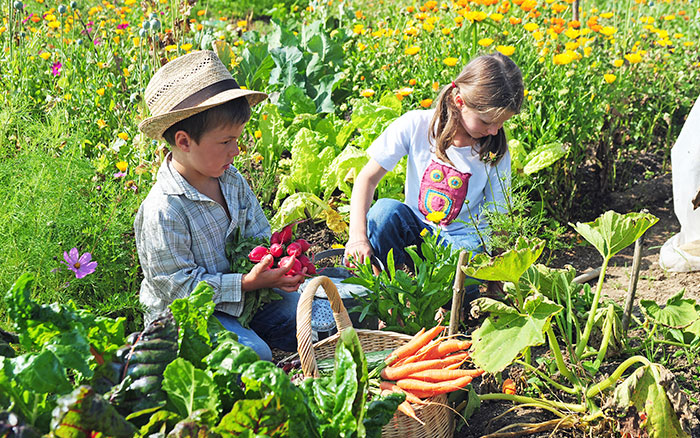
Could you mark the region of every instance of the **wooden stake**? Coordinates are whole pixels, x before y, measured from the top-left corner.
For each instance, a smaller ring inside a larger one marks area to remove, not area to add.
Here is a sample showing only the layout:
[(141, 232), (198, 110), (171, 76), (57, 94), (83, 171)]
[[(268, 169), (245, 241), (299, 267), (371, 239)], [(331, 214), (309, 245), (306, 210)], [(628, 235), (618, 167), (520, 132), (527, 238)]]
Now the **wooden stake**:
[(468, 258), (468, 251), (462, 250), (459, 255), (453, 287), (452, 309), (450, 319), (448, 335), (452, 335), (457, 333), (461, 319), (461, 309), (465, 291), (463, 286), (466, 276), (461, 268), (466, 265)]

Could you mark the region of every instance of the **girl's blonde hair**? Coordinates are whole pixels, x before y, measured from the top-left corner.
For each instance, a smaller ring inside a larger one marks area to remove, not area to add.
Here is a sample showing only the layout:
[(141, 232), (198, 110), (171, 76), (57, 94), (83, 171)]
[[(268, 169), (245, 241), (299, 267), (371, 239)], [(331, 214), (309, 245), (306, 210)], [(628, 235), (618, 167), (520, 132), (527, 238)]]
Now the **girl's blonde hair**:
[[(457, 93), (461, 96), (466, 106), (482, 115), (486, 115), (494, 121), (506, 113), (515, 114), (519, 113), (524, 95), (524, 89), (521, 71), (511, 59), (499, 52), (476, 57), (468, 63), (452, 84), (445, 86), (436, 100), (436, 110), (430, 124), (429, 140), (435, 147), (436, 156), (442, 161), (452, 164), (445, 152), (452, 145), (455, 134), (461, 123), (461, 111), (454, 102), (453, 96)], [(478, 153), (481, 160), (490, 162), (495, 166), (507, 151), (507, 142), (504, 130), (502, 127), (496, 135), (490, 135), (479, 140), (480, 146)]]

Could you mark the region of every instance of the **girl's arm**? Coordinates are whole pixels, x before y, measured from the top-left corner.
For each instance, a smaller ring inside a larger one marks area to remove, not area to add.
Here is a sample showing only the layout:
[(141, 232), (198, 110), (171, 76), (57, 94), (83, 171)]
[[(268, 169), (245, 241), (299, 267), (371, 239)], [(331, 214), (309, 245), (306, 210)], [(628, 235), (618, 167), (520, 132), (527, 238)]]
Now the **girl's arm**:
[(352, 191), (350, 211), (349, 239), (345, 249), (345, 255), (346, 259), (353, 257), (362, 262), (372, 254), (372, 249), (367, 236), (367, 225), (366, 218), (376, 189), (382, 178), (388, 172), (371, 157), (357, 177)]

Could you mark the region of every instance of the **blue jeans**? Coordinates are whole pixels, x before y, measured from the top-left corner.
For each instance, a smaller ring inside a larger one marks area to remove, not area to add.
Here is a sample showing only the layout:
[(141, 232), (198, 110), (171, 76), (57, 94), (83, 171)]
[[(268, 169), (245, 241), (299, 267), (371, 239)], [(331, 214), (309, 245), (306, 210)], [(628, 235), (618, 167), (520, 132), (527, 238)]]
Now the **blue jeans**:
[[(431, 227), (421, 221), (406, 204), (394, 199), (383, 198), (376, 201), (367, 214), (367, 228), (368, 238), (375, 254), (385, 266), (389, 250), (393, 248), (393, 257), (396, 265), (405, 264), (412, 266), (412, 261), (404, 249), (409, 246), (415, 245), (419, 248), (422, 241), (420, 234), (423, 229), (427, 229), (432, 232)], [(440, 235), (442, 242), (452, 244), (453, 248), (471, 251), (475, 254), (483, 251), (483, 247), (477, 234), (471, 234), (460, 236)], [(465, 288), (467, 297), (478, 294), (478, 285), (470, 285)]]
[(296, 351), (297, 347), (296, 334), (296, 314), (297, 306), (300, 296), (299, 292), (286, 292), (274, 289), (283, 299), (273, 301), (262, 307), (253, 317), (250, 323), (250, 328), (244, 328), (235, 317), (215, 310), (214, 315), (227, 330), (237, 334), (240, 343), (252, 348), (262, 360), (273, 361), (271, 347), (290, 352)]

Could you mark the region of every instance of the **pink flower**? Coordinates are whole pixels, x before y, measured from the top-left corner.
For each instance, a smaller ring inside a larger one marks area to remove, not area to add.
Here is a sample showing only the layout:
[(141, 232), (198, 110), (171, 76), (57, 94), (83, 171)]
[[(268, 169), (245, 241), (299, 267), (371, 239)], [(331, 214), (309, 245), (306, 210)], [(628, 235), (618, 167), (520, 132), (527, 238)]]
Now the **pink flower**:
[(124, 22), (117, 25), (116, 29), (120, 30), (123, 29), (127, 28), (130, 25), (128, 24), (130, 23)]
[(125, 172), (119, 171), (121, 172), (114, 173), (113, 176), (115, 179), (120, 178), (121, 178), (127, 175)]
[(94, 272), (97, 266), (97, 262), (91, 260), (91, 254), (88, 252), (80, 255), (78, 250), (74, 247), (69, 252), (64, 252), (64, 261), (62, 261), (69, 269), (75, 273), (76, 278), (80, 279)]
[(62, 67), (62, 64), (59, 62), (54, 62), (51, 68), (51, 72), (53, 76), (58, 76), (60, 75), (60, 71)]

